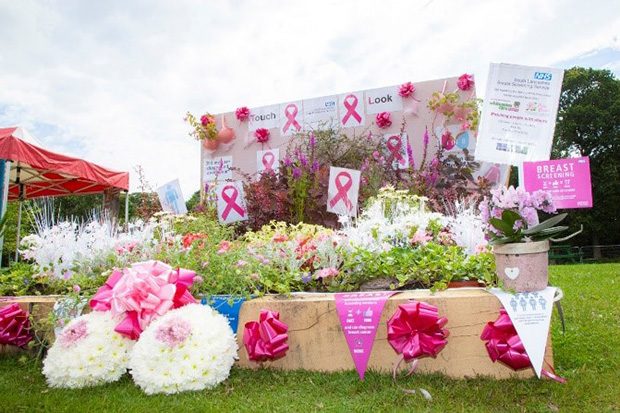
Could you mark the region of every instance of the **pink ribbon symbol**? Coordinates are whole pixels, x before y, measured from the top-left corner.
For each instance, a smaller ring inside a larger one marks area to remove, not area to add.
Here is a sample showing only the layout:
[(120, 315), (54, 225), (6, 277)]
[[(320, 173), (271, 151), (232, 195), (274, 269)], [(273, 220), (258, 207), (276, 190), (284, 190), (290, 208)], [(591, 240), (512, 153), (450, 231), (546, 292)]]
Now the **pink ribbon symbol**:
[[(223, 220), (226, 220), (229, 214), (232, 210), (236, 211), (241, 217), (244, 217), (245, 213), (244, 209), (236, 202), (239, 193), (236, 187), (232, 185), (226, 185), (222, 190), (221, 194), (222, 198), (227, 204), (222, 214)], [(231, 193), (230, 197), (227, 193), (229, 189)]]
[(387, 148), (393, 156), (399, 163), (404, 165), (406, 162), (401, 153), (402, 143), (401, 139), (399, 135), (394, 135), (389, 137), (386, 143)]
[(283, 128), (283, 133), (287, 132), (290, 126), (294, 126), (297, 131), (301, 130), (301, 125), (297, 122), (296, 117), (298, 113), (298, 107), (294, 104), (288, 104), (284, 110), (284, 114), (287, 119), (287, 121)]
[[(352, 203), (348, 196), (348, 192), (351, 188), (353, 184), (353, 180), (351, 176), (348, 172), (342, 171), (335, 178), (334, 183), (337, 190), (337, 194), (331, 199), (330, 204), (332, 209), (341, 199), (345, 205), (350, 211), (353, 207)], [(346, 183), (341, 183), (341, 178), (346, 178)]]
[[(361, 116), (357, 113), (356, 108), (358, 104), (358, 99), (355, 95), (351, 94), (344, 98), (343, 104), (347, 111), (345, 115), (342, 120), (342, 125), (346, 125), (348, 121), (351, 116), (359, 123), (363, 122)], [(349, 98), (352, 101), (349, 104)]]
[(265, 169), (265, 171), (273, 171), (273, 166), (275, 161), (275, 157), (273, 153), (271, 152), (265, 152), (262, 157), (262, 163)]

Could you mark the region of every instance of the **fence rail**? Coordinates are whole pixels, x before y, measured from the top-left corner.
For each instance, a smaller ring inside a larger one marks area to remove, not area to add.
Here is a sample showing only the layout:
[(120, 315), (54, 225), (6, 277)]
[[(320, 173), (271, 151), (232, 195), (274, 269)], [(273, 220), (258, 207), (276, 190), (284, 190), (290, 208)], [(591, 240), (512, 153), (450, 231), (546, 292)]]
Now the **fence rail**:
[(614, 245), (599, 245), (577, 246), (552, 246), (549, 252), (549, 259), (551, 263), (558, 264), (576, 263), (599, 262), (607, 262), (620, 261), (620, 244), (616, 244)]

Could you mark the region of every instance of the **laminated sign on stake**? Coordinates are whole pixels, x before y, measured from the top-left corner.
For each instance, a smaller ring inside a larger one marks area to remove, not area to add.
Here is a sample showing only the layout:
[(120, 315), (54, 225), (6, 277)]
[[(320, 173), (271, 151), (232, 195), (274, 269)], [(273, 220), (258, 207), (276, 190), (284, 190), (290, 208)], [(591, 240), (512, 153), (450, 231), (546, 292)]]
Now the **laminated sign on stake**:
[(327, 211), (340, 215), (357, 216), (357, 207), (359, 190), (360, 176), (360, 171), (343, 168), (330, 167), (327, 207)]
[(563, 77), (563, 69), (523, 66), (508, 64), (490, 64), (489, 74), (475, 153), (475, 160), (519, 166), (525, 161), (549, 160), (553, 138)]
[(277, 174), (279, 166), (279, 149), (269, 149), (262, 151), (257, 151), (257, 169), (259, 173), (268, 172), (272, 172)]
[(240, 181), (234, 182), (225, 182), (218, 185), (217, 190), (217, 205), (218, 217), (221, 223), (227, 224), (229, 223), (247, 220), (248, 218), (244, 197), (243, 187)]
[(187, 209), (182, 194), (178, 178), (158, 188), (157, 191), (161, 206), (164, 211), (176, 214), (187, 214)]
[(540, 379), (542, 370), (551, 317), (556, 287), (548, 287), (543, 290), (535, 292), (525, 292), (512, 294), (496, 288), (491, 289), (491, 293), (495, 295), (500, 301), (507, 312), (531, 361), (532, 365), (536, 374)]
[(387, 160), (391, 160), (393, 170), (394, 169), (405, 169), (409, 167), (409, 157), (407, 149), (408, 140), (407, 133), (401, 134), (391, 134), (383, 135), (384, 151)]

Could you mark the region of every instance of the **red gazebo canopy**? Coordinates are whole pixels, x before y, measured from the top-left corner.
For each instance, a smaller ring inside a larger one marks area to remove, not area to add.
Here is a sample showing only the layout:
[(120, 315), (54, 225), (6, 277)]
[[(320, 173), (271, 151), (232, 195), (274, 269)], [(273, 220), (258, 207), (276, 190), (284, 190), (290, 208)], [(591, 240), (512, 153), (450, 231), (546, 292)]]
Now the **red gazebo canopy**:
[(8, 195), (9, 200), (19, 199), (21, 185), (23, 185), (25, 199), (49, 196), (81, 195), (101, 193), (107, 190), (128, 190), (129, 184), (129, 172), (116, 172), (78, 158), (74, 158), (52, 152), (37, 146), (23, 129), (16, 127), (10, 128), (0, 128), (0, 159), (10, 160), (12, 162)]

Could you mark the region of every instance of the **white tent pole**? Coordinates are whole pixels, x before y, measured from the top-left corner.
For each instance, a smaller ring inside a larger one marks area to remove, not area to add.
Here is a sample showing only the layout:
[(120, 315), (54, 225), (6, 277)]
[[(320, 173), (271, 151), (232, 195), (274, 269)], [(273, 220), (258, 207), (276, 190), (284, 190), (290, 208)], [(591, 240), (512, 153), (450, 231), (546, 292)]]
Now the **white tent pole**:
[(22, 216), (23, 198), (23, 184), (20, 184), (20, 192), (18, 212), (17, 230), (16, 235), (16, 245), (15, 258), (15, 262), (19, 262), (19, 252), (21, 225)]
[(124, 193), (126, 193), (125, 206), (125, 225), (128, 230), (128, 225), (129, 209), (128, 211), (129, 205), (129, 195), (128, 190)]

